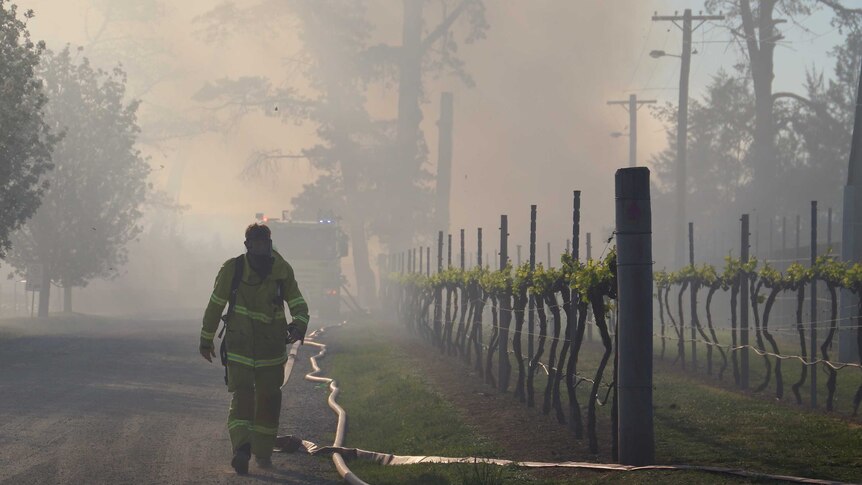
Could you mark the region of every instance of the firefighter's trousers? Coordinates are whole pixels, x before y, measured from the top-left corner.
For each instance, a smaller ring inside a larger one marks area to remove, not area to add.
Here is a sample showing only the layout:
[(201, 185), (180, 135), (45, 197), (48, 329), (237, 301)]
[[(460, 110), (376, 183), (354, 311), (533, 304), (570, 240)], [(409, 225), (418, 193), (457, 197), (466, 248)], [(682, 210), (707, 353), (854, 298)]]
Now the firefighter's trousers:
[(255, 368), (234, 362), (228, 362), (228, 390), (233, 393), (228, 420), (228, 428), (233, 451), (247, 443), (251, 444), (252, 453), (258, 457), (271, 457), (278, 429), (282, 395), (281, 388), (284, 378), (284, 365), (278, 365)]

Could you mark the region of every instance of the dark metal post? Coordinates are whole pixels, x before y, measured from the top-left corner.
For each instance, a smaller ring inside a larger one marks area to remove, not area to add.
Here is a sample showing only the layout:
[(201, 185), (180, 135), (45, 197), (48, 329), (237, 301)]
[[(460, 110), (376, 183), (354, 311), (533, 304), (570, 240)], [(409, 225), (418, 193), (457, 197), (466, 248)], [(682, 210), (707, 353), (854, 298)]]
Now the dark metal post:
[[(697, 290), (695, 282), (691, 282), (689, 286), (690, 298), (690, 313), (691, 335), (691, 348), (692, 370), (697, 370), (697, 341), (696, 327), (697, 323), (695, 319), (697, 300)], [(689, 221), (688, 226), (689, 254), (689, 263), (693, 269), (694, 267), (694, 234), (693, 223)]]
[[(749, 354), (747, 346), (749, 343), (748, 324), (749, 308), (749, 288), (748, 277), (744, 272), (740, 276), (740, 346), (744, 346), (740, 350), (741, 354), (740, 361), (740, 387), (747, 390), (749, 383)], [(750, 236), (749, 227), (749, 214), (743, 214), (741, 225), (741, 261), (744, 265), (749, 259)]]
[[(812, 279), (811, 284), (810, 311), (810, 359), (813, 361), (817, 360), (817, 283), (816, 279)], [(810, 264), (812, 268), (815, 266), (817, 255), (817, 201), (811, 201), (811, 237)], [(812, 366), (810, 370), (810, 402), (811, 408), (817, 408), (817, 366)]]
[[(527, 336), (528, 344), (528, 360), (532, 361), (534, 354), (534, 347), (533, 336), (535, 332), (535, 311), (536, 303), (533, 295), (531, 294), (528, 301), (528, 332)], [(530, 245), (529, 252), (530, 271), (535, 270), (536, 258), (536, 221), (537, 205), (531, 205)]]
[(619, 460), (621, 464), (640, 466), (654, 464), (654, 442), (652, 392), (653, 324), (653, 297), (651, 230), (651, 211), (649, 187), (649, 170), (644, 167), (617, 170), (616, 175), (616, 224), (618, 255), (618, 297), (619, 323), (617, 356), (618, 360)]
[[(587, 261), (591, 261), (592, 257), (591, 232), (586, 232), (586, 257)], [(592, 342), (593, 340), (593, 326), (589, 320), (586, 320), (585, 323), (586, 327), (587, 341)]]
[(481, 269), (483, 264), (482, 255), (483, 250), (482, 243), (482, 228), (478, 228), (477, 233), (477, 245), (478, 249), (477, 254), (477, 266)]
[(437, 248), (438, 252), (437, 259), (437, 273), (441, 273), (443, 270), (443, 231), (438, 231), (438, 243)]
[(452, 235), (448, 233), (448, 243), (447, 247), (448, 251), (447, 268), (451, 268), (452, 266)]
[(465, 270), (465, 230), (461, 228), (460, 233), (460, 267), (462, 271)]
[[(580, 216), (580, 201), (581, 191), (577, 190), (573, 192), (573, 215), (572, 238), (572, 255), (575, 260), (579, 260), (579, 252)], [(590, 237), (589, 232), (587, 235), (587, 251), (589, 254)]]

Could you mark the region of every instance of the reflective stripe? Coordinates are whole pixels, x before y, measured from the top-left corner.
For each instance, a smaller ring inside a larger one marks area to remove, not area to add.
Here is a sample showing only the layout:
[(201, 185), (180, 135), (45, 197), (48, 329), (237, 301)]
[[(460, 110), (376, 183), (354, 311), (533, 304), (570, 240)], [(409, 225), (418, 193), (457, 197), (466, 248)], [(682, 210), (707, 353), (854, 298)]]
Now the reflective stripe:
[(274, 320), (280, 317), (284, 317), (284, 313), (278, 311), (271, 317), (265, 314), (266, 313), (252, 311), (247, 308), (243, 306), (237, 305), (235, 308), (235, 313), (243, 315), (249, 317), (250, 319), (260, 321), (264, 323), (270, 323)]
[(228, 429), (231, 430), (235, 428), (240, 427), (249, 428), (249, 429), (253, 428), (252, 422), (249, 420), (229, 420), (228, 425)]
[(201, 338), (205, 340), (213, 340), (215, 336), (215, 332), (206, 332), (206, 331), (202, 329), (201, 334)]
[(262, 434), (276, 436), (278, 431), (277, 428), (270, 428), (258, 425), (253, 425), (252, 428), (253, 431)]
[(220, 298), (213, 293), (211, 296), (210, 301), (215, 304), (223, 306), (227, 304), (227, 300)]
[(255, 361), (254, 366), (257, 367), (262, 367), (279, 365), (284, 363), (287, 359), (287, 353), (279, 357), (274, 359), (262, 360)]
[(254, 360), (240, 355), (228, 352), (227, 357), (228, 361), (232, 361), (254, 367)]
[(296, 304), (297, 305), (301, 303), (306, 305), (306, 302), (303, 297), (298, 297), (288, 302), (288, 307), (290, 308), (294, 308)]
[(279, 365), (287, 361), (287, 352), (277, 358), (261, 360), (257, 360), (237, 354), (228, 352), (227, 355), (228, 361), (230, 361), (256, 368)]
[(294, 317), (295, 320), (299, 320), (307, 324), (309, 323), (309, 319), (308, 316), (304, 315), (298, 315)]

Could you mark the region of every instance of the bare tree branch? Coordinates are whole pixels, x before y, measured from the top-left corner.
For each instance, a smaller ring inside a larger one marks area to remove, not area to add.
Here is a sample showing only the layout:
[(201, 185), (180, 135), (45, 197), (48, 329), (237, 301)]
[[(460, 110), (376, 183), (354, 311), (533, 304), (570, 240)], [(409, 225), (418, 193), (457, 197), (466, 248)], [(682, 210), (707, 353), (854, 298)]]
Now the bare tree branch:
[(239, 176), (240, 179), (248, 181), (249, 180), (261, 178), (266, 175), (275, 173), (279, 167), (279, 161), (289, 159), (308, 159), (307, 155), (285, 154), (279, 149), (267, 151), (255, 151), (249, 157)]
[(831, 124), (833, 128), (841, 128), (841, 124), (830, 115), (822, 103), (817, 103), (798, 94), (790, 92), (777, 92), (772, 95), (773, 101), (783, 98), (788, 98), (799, 102), (807, 106), (814, 111), (817, 116)]
[(430, 32), (426, 38), (422, 42), (422, 52), (426, 51), (441, 37), (446, 33), (451, 26), (469, 5), (476, 0), (463, 0), (437, 27), (434, 31)]
[(849, 14), (862, 15), (862, 9), (858, 8), (850, 8), (846, 7), (837, 0), (817, 0), (819, 3), (824, 5), (839, 13)]

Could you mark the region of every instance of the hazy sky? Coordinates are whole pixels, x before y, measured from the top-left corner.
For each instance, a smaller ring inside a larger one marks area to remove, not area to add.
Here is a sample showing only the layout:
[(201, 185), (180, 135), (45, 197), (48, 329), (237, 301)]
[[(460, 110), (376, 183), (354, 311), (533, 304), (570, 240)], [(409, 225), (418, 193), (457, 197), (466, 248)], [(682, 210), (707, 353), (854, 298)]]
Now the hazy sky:
[[(682, 34), (672, 24), (651, 21), (652, 12), (669, 13), (689, 7), (698, 10), (701, 4), (679, 0), (617, 0), (602, 2), (558, 0), (486, 1), (490, 29), (487, 39), (473, 45), (462, 45), (460, 50), (477, 85), (472, 90), (451, 79), (429, 83), (423, 122), (433, 163), (436, 153), (439, 92), (450, 89), (455, 95), (455, 143), (452, 202), (452, 232), (465, 226), (472, 237), (478, 224), (493, 233), (503, 212), (509, 215), (513, 244), (526, 244), (530, 203), (539, 204), (539, 243), (552, 239), (555, 252), (560, 251), (570, 230), (571, 189), (583, 189), (583, 218), (586, 231), (601, 232), (612, 225), (613, 170), (626, 165), (628, 154), (627, 138), (610, 138), (609, 132), (624, 131), (629, 119), (620, 107), (605, 106), (608, 99), (624, 99), (633, 91), (641, 97), (676, 102), (679, 65), (677, 58), (652, 59), (648, 54), (653, 48), (678, 53)], [(255, 114), (236, 124), (231, 130), (163, 143), (158, 149), (149, 149), (157, 186), (180, 189), (180, 201), (191, 206), (185, 221), (187, 230), (213, 231), (227, 238), (257, 212), (279, 213), (316, 173), (303, 161), (290, 162), (272, 182), (243, 183), (236, 178), (246, 158), (255, 149), (297, 150), (314, 142), (310, 127), (297, 127)], [(167, 2), (167, 15), (154, 24), (122, 23), (113, 26), (112, 35), (164, 42), (170, 55), (155, 58), (170, 67), (163, 79), (142, 95), (145, 113), (168, 109), (208, 116), (190, 98), (205, 82), (223, 77), (267, 76), (284, 85), (300, 81), (297, 67), (286, 61), (299, 47), (289, 25), (266, 39), (239, 36), (224, 44), (212, 44), (195, 34), (201, 27), (192, 20), (215, 4), (210, 0)], [(776, 90), (798, 90), (808, 67), (832, 70), (826, 52), (840, 40), (824, 14), (814, 14), (803, 27), (789, 23), (780, 27), (788, 39), (776, 52)], [(57, 49), (65, 43), (82, 44), (99, 29), (100, 19), (87, 0), (30, 0), (17, 2), (23, 8), (33, 8), (38, 15), (29, 23), (32, 34)], [(723, 67), (729, 69), (738, 57), (727, 30), (708, 23), (696, 31), (691, 86), (692, 96), (699, 97), (710, 76)], [(667, 144), (662, 127), (641, 109), (639, 132), (639, 158), (642, 162)], [(401, 1), (379, 0), (388, 14), (379, 20), (381, 37), (400, 32)], [(374, 112), (392, 119), (395, 115), (394, 91), (371, 97)], [(396, 45), (400, 40), (396, 34), (384, 40)]]

